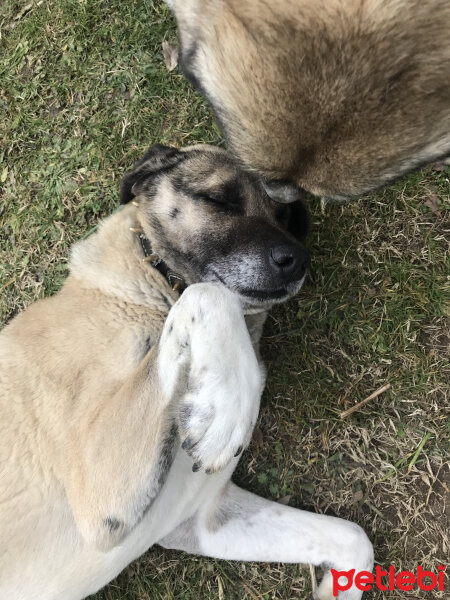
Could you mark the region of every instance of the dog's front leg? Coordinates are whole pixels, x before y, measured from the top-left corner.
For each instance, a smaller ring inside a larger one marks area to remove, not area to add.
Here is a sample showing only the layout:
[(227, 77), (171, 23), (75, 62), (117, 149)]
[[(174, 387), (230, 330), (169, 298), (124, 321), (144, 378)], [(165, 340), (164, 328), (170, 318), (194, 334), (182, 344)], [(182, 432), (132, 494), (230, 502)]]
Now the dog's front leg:
[(165, 547), (228, 560), (299, 563), (326, 567), (327, 571), (316, 593), (316, 600), (333, 600), (333, 577), (329, 569), (351, 572), (340, 580), (340, 590), (349, 589), (339, 592), (338, 600), (359, 600), (363, 593), (353, 585), (349, 586), (354, 575), (361, 571), (371, 571), (373, 566), (373, 553), (372, 546), (363, 530), (357, 524), (337, 518), (316, 514), (271, 502), (239, 488), (230, 481), (221, 494), (158, 543)]
[[(207, 283), (190, 286), (171, 311), (161, 338), (158, 360), (158, 370), (164, 393), (168, 396), (179, 395), (178, 423), (183, 447), (194, 460), (193, 471), (203, 469), (209, 473), (221, 470), (248, 444), (259, 410), (259, 401), (263, 386), (263, 373), (256, 356), (238, 297), (220, 284)], [(180, 389), (180, 369), (186, 369), (187, 380)]]
[(190, 286), (169, 313), (158, 345), (152, 348), (132, 375), (112, 397), (97, 405), (94, 399), (85, 403), (87, 414), (82, 428), (78, 426), (69, 434), (64, 482), (68, 499), (77, 525), (85, 540), (106, 551), (118, 544), (139, 522), (160, 490), (178, 446), (177, 429), (184, 440), (184, 448), (196, 459), (194, 469), (204, 468), (213, 471), (224, 468), (249, 440), (257, 415), (262, 382), (260, 371), (238, 299), (223, 286), (209, 283)]

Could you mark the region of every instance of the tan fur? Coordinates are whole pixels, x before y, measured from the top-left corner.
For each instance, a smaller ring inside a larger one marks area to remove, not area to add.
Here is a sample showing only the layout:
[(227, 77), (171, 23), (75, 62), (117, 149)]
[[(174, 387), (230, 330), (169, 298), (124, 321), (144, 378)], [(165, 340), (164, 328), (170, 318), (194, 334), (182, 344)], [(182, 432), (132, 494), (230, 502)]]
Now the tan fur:
[(173, 5), (179, 28), (185, 72), (208, 98), (215, 110), (231, 148), (246, 166), (270, 179), (291, 181), (315, 194), (332, 197), (349, 197), (369, 191), (409, 170), (450, 153), (450, 3), (445, 0), (303, 0), (173, 0)]
[[(138, 401), (139, 394), (148, 390), (154, 356), (151, 350), (143, 361), (145, 340), (150, 335), (153, 343), (157, 340), (168, 309), (153, 288), (162, 288), (165, 297), (174, 303), (176, 296), (157, 272), (142, 263), (142, 252), (137, 239), (127, 228), (135, 223), (136, 208), (131, 206), (103, 223), (100, 232), (75, 249), (72, 271), (59, 295), (38, 302), (16, 318), (2, 333), (0, 339), (1, 374), (0, 387), (0, 463), (2, 471), (0, 531), (4, 540), (10, 540), (6, 566), (2, 560), (1, 574), (21, 568), (23, 548), (15, 548), (7, 532), (12, 528), (11, 536), (18, 532), (16, 520), (22, 493), (30, 487), (37, 490), (28, 507), (30, 521), (35, 522), (37, 511), (53, 498), (61, 499), (65, 493), (79, 528), (86, 538), (94, 540), (105, 515), (121, 513), (122, 493), (131, 494), (143, 475), (142, 470), (154, 461), (153, 454), (168, 421), (165, 400), (159, 395), (157, 385), (153, 389), (151, 411)], [(90, 247), (103, 256), (110, 267), (109, 271), (97, 263), (97, 278), (104, 276), (104, 291), (82, 269), (77, 255)], [(119, 294), (116, 281), (122, 279), (125, 283), (133, 278), (133, 284), (141, 283), (141, 294), (130, 288)], [(108, 279), (111, 279), (111, 295), (107, 294)], [(117, 531), (118, 538), (128, 532)], [(132, 452), (135, 460), (128, 460)]]
[[(266, 310), (260, 305), (246, 327), (239, 298), (208, 274), (208, 283), (191, 286), (180, 299), (163, 274), (144, 260), (144, 251), (137, 231), (144, 230), (171, 268), (180, 267), (186, 284), (197, 284), (216, 250), (222, 264), (222, 249), (217, 250), (219, 234), (235, 237), (236, 223), (257, 217), (278, 242), (303, 252), (276, 220), (277, 208), (264, 193), (260, 185), (238, 169), (233, 159), (224, 150), (199, 147), (184, 150), (155, 146), (125, 179), (138, 180), (143, 186), (138, 198), (99, 224), (98, 230), (72, 248), (69, 276), (59, 294), (36, 303), (12, 320), (0, 334), (0, 598), (11, 600), (80, 600), (112, 579), (132, 560), (173, 529), (211, 493), (210, 486), (224, 485), (224, 469), (237, 462), (235, 451), (249, 441), (259, 402), (261, 376), (249, 334), (258, 342)], [(226, 409), (232, 400), (227, 385), (228, 371), (222, 381), (208, 360), (220, 365), (226, 352), (235, 360), (235, 347), (218, 348), (215, 359), (209, 345), (217, 343), (220, 326), (229, 340), (228, 315), (247, 348), (247, 354), (236, 358), (243, 375), (235, 381), (250, 399), (245, 419), (234, 409), (232, 416), (249, 427), (228, 426), (232, 434), (222, 444), (216, 435), (207, 448), (200, 443), (185, 452), (180, 449), (181, 436), (192, 436), (191, 420), (207, 428), (218, 413), (218, 398)], [(235, 213), (195, 193), (223, 193), (222, 203), (234, 200), (225, 184), (237, 186), (241, 205)], [(248, 249), (234, 238), (235, 260), (227, 243), (229, 265), (241, 264)], [(181, 499), (177, 488), (191, 477), (195, 479)], [(271, 251), (263, 239), (254, 259)], [(192, 472), (193, 460), (203, 461), (203, 474)], [(198, 399), (204, 384), (207, 401), (205, 408)], [(196, 354), (207, 361), (195, 370), (194, 360)], [(181, 396), (190, 400), (182, 416)], [(201, 271), (197, 260), (203, 247), (204, 263)], [(175, 475), (171, 467), (176, 452), (178, 469)], [(219, 472), (215, 481), (204, 472), (208, 466), (210, 473)], [(168, 500), (173, 500), (174, 506), (166, 515)], [(249, 282), (255, 275), (256, 269), (249, 269)], [(293, 293), (302, 284), (292, 281)], [(239, 285), (239, 272), (232, 281)], [(164, 486), (166, 497), (158, 496)]]
[[(333, 600), (330, 569), (370, 570), (373, 565), (373, 547), (362, 529), (353, 523), (266, 501), (238, 488), (230, 480), (243, 449), (248, 445), (257, 416), (265, 375), (257, 347), (268, 308), (298, 292), (304, 280), (307, 256), (290, 228), (292, 219), (302, 222), (301, 205), (277, 206), (265, 193), (261, 182), (240, 170), (232, 157), (222, 150), (201, 147), (181, 150), (155, 144), (122, 180), (121, 201), (129, 204), (101, 223), (97, 231), (73, 247), (68, 278), (59, 294), (30, 306), (0, 333), (0, 598), (11, 600), (83, 600), (103, 587), (153, 544), (223, 559), (322, 564), (326, 572), (315, 594), (315, 600)], [(180, 297), (173, 291), (168, 274), (175, 268), (188, 286)], [(361, 592), (353, 585), (338, 600), (361, 600)], [(153, 266), (143, 258), (157, 254), (165, 263)]]

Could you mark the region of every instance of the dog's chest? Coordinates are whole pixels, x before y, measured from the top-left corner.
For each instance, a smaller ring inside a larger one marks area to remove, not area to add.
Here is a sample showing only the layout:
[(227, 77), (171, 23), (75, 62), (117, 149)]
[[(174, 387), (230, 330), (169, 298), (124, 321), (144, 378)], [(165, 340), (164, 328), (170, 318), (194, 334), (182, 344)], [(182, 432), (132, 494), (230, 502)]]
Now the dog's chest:
[(123, 366), (125, 376), (129, 376), (131, 371), (135, 369), (148, 353), (157, 343), (168, 315), (159, 311), (154, 311), (144, 307), (126, 305), (109, 313), (108, 318), (109, 323), (115, 323), (114, 327), (109, 330), (108, 340), (105, 344), (103, 356), (114, 365), (115, 370)]
[(127, 561), (134, 560), (154, 544), (169, 536), (172, 531), (182, 523), (191, 517), (217, 495), (230, 478), (238, 462), (238, 457), (222, 472), (212, 475), (208, 475), (203, 472), (192, 472), (192, 459), (179, 447), (164, 485), (151, 507), (143, 519), (126, 540), (121, 550), (127, 555)]

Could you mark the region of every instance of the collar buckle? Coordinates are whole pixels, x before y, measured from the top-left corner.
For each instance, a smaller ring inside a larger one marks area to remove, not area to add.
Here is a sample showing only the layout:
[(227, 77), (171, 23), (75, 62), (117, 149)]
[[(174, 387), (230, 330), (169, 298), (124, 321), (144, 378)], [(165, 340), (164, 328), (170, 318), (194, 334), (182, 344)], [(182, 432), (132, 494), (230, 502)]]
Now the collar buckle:
[(172, 288), (175, 291), (179, 291), (186, 286), (183, 278), (175, 273), (171, 271), (168, 271), (166, 277), (169, 284)]
[(153, 267), (157, 269), (162, 276), (166, 279), (172, 289), (177, 292), (182, 293), (186, 287), (184, 279), (179, 275), (169, 269), (167, 265), (158, 254), (153, 252), (150, 241), (149, 241), (141, 227), (129, 227), (131, 232), (138, 233), (141, 246), (144, 256), (141, 261), (150, 263)]
[(149, 262), (151, 265), (156, 267), (158, 265), (162, 262), (161, 259), (158, 254), (154, 253), (149, 254), (151, 255), (146, 256), (141, 260), (144, 262)]

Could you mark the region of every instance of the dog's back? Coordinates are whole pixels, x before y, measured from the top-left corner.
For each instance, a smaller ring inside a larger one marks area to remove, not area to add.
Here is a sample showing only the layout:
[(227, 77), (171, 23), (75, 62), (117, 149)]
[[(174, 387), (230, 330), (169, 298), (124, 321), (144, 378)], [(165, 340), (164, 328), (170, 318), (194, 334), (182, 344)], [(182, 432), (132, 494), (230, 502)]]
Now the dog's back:
[(345, 197), (366, 192), (409, 170), (450, 153), (450, 2), (446, 0), (317, 0), (280, 0), (272, 3), (262, 0), (207, 2), (203, 0), (175, 0), (174, 4), (183, 48), (183, 66), (187, 75), (207, 97), (216, 111), (230, 145), (246, 165), (269, 178), (290, 180), (318, 195)]

